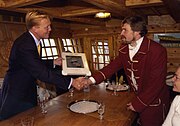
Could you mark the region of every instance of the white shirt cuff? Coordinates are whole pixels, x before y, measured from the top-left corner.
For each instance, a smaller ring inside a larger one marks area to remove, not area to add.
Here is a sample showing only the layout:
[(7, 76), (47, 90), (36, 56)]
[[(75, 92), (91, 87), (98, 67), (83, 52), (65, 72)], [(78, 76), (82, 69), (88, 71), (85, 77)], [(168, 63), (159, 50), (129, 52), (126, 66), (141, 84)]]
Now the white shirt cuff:
[(53, 67), (54, 68), (57, 66), (54, 64)]
[(73, 81), (73, 78), (71, 78), (70, 85), (69, 83), (68, 89), (70, 89)]
[(96, 82), (94, 78), (92, 77), (88, 78), (91, 80), (94, 85)]

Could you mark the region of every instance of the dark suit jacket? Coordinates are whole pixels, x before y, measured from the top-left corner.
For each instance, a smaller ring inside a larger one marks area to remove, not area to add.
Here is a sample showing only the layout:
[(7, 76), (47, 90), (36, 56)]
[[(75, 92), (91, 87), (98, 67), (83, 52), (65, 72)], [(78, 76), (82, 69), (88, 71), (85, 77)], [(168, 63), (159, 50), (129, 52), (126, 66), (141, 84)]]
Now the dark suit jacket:
[[(154, 121), (158, 119), (160, 123), (162, 123), (164, 114), (168, 112), (169, 104), (169, 93), (168, 88), (165, 82), (166, 78), (167, 70), (167, 53), (165, 48), (156, 42), (150, 40), (146, 37), (144, 37), (143, 41), (140, 47), (140, 48), (133, 58), (132, 62), (129, 56), (129, 52), (128, 45), (122, 45), (119, 50), (119, 54), (117, 58), (108, 65), (93, 75), (93, 76), (98, 84), (99, 83), (103, 80), (110, 77), (113, 73), (122, 68), (124, 68), (125, 72), (127, 76), (128, 82), (131, 86), (133, 88), (131, 76), (131, 71), (133, 71), (138, 86), (138, 90), (136, 92), (135, 90), (136, 97), (131, 101), (133, 106), (137, 112), (139, 112), (143, 117), (148, 119), (150, 116)], [(147, 125), (145, 123), (150, 124), (148, 120), (144, 120), (145, 122), (141, 124), (143, 125)], [(166, 111), (165, 111), (161, 109), (166, 108)]]
[[(20, 37), (16, 39), (11, 50), (10, 56), (9, 59), (9, 68), (5, 76), (2, 91), (2, 99), (0, 107), (0, 120), (5, 119), (10, 117), (16, 114), (24, 111), (37, 105), (37, 99), (36, 80), (38, 79), (44, 82), (50, 83), (51, 84), (55, 84), (61, 88), (65, 90), (67, 90), (70, 83), (71, 79), (70, 77), (66, 77), (59, 73), (58, 74), (47, 67), (42, 61), (39, 56), (35, 42), (33, 38), (29, 32), (25, 32), (25, 33), (20, 36)], [(53, 67), (53, 62), (52, 65)]]

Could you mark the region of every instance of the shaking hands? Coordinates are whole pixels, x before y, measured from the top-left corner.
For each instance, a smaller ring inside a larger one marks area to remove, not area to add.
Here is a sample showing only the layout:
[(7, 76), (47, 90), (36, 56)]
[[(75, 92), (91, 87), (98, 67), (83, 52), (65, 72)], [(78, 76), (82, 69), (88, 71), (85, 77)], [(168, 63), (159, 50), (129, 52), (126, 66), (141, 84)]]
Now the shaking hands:
[(81, 90), (81, 89), (85, 87), (83, 86), (87, 86), (93, 83), (92, 82), (90, 79), (83, 77), (78, 77), (80, 78), (73, 79), (72, 86), (76, 88), (77, 90)]

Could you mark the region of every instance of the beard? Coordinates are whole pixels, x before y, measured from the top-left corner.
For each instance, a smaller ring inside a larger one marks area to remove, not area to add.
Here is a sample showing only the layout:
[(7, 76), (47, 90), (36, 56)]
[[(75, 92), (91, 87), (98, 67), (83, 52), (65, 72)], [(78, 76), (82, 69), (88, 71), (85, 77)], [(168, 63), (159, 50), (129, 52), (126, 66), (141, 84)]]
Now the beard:
[(125, 36), (122, 35), (121, 38), (122, 43), (127, 44), (132, 44), (133, 41), (136, 41), (135, 37), (133, 36), (132, 40), (130, 40), (128, 41)]
[(121, 39), (122, 43), (126, 44), (130, 44), (131, 42), (132, 41), (127, 41), (125, 36), (121, 36)]

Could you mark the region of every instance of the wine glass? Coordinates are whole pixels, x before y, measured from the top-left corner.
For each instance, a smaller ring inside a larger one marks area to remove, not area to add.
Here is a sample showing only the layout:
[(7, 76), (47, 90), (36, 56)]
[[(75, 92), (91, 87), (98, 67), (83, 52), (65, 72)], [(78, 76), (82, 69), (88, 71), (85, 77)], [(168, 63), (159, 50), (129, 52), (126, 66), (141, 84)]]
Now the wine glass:
[(46, 104), (47, 100), (48, 102), (48, 97), (42, 96), (43, 97), (38, 96), (38, 103), (41, 109), (41, 113), (44, 114), (48, 113), (47, 112), (46, 108), (45, 110)]
[(107, 79), (107, 85), (105, 86), (110, 86), (111, 84), (109, 79)]
[(34, 126), (34, 117), (29, 116), (27, 117), (26, 117), (22, 119), (21, 120), (21, 126)]
[[(85, 92), (90, 92), (90, 86), (87, 84), (85, 84), (83, 90)], [(85, 77), (86, 81), (88, 78), (86, 75)]]
[(69, 94), (68, 97), (73, 97), (74, 95), (74, 88), (72, 86), (69, 90)]
[(112, 83), (113, 91), (112, 95), (117, 96), (119, 95), (117, 93), (118, 83), (115, 83), (114, 80)]
[(85, 84), (83, 90), (85, 92), (90, 92), (90, 86)]
[(103, 118), (103, 117), (105, 110), (105, 104), (101, 102), (101, 103), (98, 104), (98, 113), (101, 121)]

